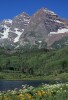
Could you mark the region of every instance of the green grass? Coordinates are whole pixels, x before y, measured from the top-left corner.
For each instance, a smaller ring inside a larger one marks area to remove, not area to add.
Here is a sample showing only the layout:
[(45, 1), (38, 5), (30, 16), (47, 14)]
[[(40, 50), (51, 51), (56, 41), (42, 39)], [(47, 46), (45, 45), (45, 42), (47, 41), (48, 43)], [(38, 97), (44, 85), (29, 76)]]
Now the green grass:
[(4, 72), (0, 72), (0, 79), (3, 80), (1, 79), (6, 80), (41, 80), (54, 81), (58, 80), (61, 81), (59, 80), (63, 81), (68, 80), (68, 73), (64, 73), (55, 75), (49, 75), (41, 76), (37, 75), (39, 76), (33, 75), (28, 75), (20, 73), (15, 72), (17, 73), (10, 73), (12, 72), (8, 73)]

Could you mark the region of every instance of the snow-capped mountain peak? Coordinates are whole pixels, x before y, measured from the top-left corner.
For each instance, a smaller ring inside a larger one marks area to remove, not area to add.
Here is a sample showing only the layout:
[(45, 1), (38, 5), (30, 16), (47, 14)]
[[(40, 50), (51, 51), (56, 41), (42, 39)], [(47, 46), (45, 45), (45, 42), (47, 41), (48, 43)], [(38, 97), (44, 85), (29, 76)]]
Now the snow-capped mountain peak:
[(31, 45), (37, 45), (35, 46), (40, 45), (37, 47), (41, 47), (43, 45), (51, 46), (54, 42), (60, 39), (62, 39), (62, 37), (68, 36), (68, 21), (61, 18), (56, 14), (52, 11), (47, 9), (48, 8), (42, 8), (39, 10), (30, 17), (27, 13), (24, 12), (16, 16), (11, 20), (12, 19), (6, 19), (0, 22), (0, 46), (6, 46), (4, 45), (8, 46), (6, 45), (14, 46), (15, 48), (19, 48), (21, 46), (29, 45), (33, 46)]
[(50, 10), (47, 10), (49, 9), (42, 7), (44, 8), (40, 9), (46, 13), (53, 15), (57, 15), (58, 14), (54, 14), (56, 13)]
[(12, 20), (10, 19), (6, 19), (8, 20), (4, 20), (5, 25), (6, 24), (8, 23), (12, 24)]

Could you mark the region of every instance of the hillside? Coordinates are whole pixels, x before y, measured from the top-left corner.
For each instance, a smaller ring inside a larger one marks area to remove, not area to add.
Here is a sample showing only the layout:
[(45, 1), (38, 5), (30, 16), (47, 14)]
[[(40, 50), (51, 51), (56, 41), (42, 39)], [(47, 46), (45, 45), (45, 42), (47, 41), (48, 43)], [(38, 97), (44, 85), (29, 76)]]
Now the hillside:
[[(47, 76), (47, 80), (49, 77), (53, 79), (54, 77), (54, 80), (59, 79), (59, 80), (64, 79), (66, 79), (67, 81), (68, 77), (68, 47), (65, 48), (56, 50), (40, 49), (39, 50), (37, 49), (26, 51), (24, 51), (20, 49), (21, 50), (13, 51), (12, 53), (12, 50), (9, 54), (9, 50), (4, 50), (2, 47), (0, 50), (0, 77), (1, 79), (7, 77), (9, 78), (8, 75), (11, 77), (13, 76), (10, 76), (15, 74), (13, 73), (17, 74), (16, 73), (20, 76), (19, 79), (21, 78), (22, 80), (24, 76), (26, 78), (30, 77), (28, 76), (33, 77), (44, 77), (45, 80)], [(17, 76), (16, 77), (17, 79)]]

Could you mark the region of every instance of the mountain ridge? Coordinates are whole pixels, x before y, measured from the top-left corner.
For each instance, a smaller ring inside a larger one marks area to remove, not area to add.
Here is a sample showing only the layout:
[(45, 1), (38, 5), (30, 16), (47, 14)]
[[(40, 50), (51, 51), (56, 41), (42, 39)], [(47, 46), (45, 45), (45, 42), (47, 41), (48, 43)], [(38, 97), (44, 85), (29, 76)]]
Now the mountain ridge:
[[(39, 48), (47, 48), (45, 47), (50, 48), (48, 47), (52, 48), (52, 45), (57, 41), (61, 39), (63, 38), (61, 37), (68, 37), (68, 20), (63, 19), (61, 18), (56, 14), (52, 11), (51, 11), (46, 8), (43, 7), (35, 13), (31, 16), (30, 16), (26, 13), (24, 12), (18, 15), (11, 20), (11, 19), (4, 20), (0, 22), (0, 46), (4, 47), (3, 46), (9, 47), (8, 46), (12, 48), (27, 47), (31, 48), (33, 46)], [(68, 45), (68, 40), (64, 41), (67, 42)], [(66, 44), (64, 43), (63, 43), (64, 45)], [(59, 44), (60, 46), (60, 43)]]

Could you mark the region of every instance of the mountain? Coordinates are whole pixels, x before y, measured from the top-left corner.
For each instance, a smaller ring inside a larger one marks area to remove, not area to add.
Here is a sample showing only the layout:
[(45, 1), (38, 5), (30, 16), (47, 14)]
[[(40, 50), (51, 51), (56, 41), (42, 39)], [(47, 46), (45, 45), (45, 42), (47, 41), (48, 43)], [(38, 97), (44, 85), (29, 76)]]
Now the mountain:
[(10, 19), (1, 21), (0, 24), (0, 46), (4, 47), (19, 48), (35, 48), (33, 47), (42, 48), (60, 48), (68, 45), (68, 20), (63, 19), (61, 18), (56, 14), (54, 12), (49, 10), (45, 8), (42, 8), (39, 10), (30, 17), (29, 15), (23, 12), (23, 13), (15, 17), (11, 20)]
[(23, 13), (13, 18), (13, 20), (9, 19), (1, 21), (0, 24), (0, 46), (10, 46), (15, 47), (17, 42), (19, 41), (19, 39), (25, 28), (28, 24), (30, 20), (30, 19), (29, 15), (24, 12)]
[[(51, 47), (53, 44), (55, 42), (61, 39), (66, 36), (68, 36), (68, 21), (61, 18), (56, 14), (53, 12), (47, 9), (43, 8), (39, 10), (32, 16), (29, 24), (26, 28), (26, 31), (25, 29), (22, 35), (21, 34), (20, 40), (21, 44), (28, 43), (28, 44), (31, 43), (29, 44), (39, 46), (41, 47), (43, 43), (48, 45), (47, 46), (47, 47)], [(64, 42), (67, 42), (68, 45), (68, 38), (67, 41)]]

